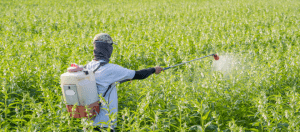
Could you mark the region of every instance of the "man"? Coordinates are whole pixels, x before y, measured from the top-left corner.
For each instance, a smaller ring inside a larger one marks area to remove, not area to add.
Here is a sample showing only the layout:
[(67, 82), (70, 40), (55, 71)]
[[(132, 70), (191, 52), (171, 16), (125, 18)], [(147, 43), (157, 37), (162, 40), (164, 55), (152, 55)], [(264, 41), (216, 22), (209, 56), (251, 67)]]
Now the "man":
[[(93, 41), (94, 47), (94, 58), (91, 62), (86, 65), (86, 69), (94, 70), (97, 86), (97, 90), (98, 94), (102, 94), (109, 105), (110, 113), (116, 113), (118, 110), (118, 99), (116, 87), (116, 83), (114, 82), (119, 82), (125, 80), (145, 79), (149, 76), (154, 73), (159, 74), (163, 69), (158, 66), (154, 68), (145, 69), (138, 71), (131, 70), (127, 69), (115, 64), (108, 63), (112, 53), (113, 49), (113, 44), (115, 44), (112, 39), (108, 34), (104, 33), (100, 33), (95, 36)], [(94, 121), (93, 126), (103, 126), (104, 128), (111, 127), (113, 129), (117, 126), (116, 119), (112, 120), (112, 126), (109, 126), (99, 123), (101, 122), (105, 122), (109, 121), (108, 112), (102, 108), (107, 108), (106, 105), (101, 104), (101, 108), (100, 113), (92, 119)], [(94, 130), (100, 130), (98, 127)]]

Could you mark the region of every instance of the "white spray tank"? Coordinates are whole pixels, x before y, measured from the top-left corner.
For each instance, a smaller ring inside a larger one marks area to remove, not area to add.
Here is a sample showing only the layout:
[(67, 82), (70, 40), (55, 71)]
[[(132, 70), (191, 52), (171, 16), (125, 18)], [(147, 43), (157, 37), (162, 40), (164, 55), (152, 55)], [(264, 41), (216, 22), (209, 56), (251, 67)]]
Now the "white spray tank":
[[(70, 112), (70, 116), (75, 115), (72, 117), (76, 118), (89, 117), (96, 115), (100, 111), (99, 106), (99, 101), (96, 84), (95, 76), (93, 72), (93, 71), (83, 69), (83, 68), (75, 64), (73, 64), (68, 68), (68, 72), (65, 73), (61, 75), (61, 86), (64, 98), (67, 103), (66, 106), (68, 108), (68, 112)], [(87, 106), (91, 109), (89, 114), (86, 113), (86, 109), (84, 108)], [(74, 112), (76, 113), (72, 113), (72, 109), (75, 104), (77, 104), (77, 106)]]

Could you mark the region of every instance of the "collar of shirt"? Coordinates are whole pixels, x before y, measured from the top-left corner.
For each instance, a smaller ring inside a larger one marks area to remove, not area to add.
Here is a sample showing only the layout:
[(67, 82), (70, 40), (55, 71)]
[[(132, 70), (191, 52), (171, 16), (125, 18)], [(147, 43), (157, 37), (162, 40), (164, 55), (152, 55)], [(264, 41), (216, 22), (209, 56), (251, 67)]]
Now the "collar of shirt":
[[(104, 60), (100, 60), (100, 62), (107, 62)], [(93, 60), (91, 61), (96, 61), (97, 62), (99, 60)]]

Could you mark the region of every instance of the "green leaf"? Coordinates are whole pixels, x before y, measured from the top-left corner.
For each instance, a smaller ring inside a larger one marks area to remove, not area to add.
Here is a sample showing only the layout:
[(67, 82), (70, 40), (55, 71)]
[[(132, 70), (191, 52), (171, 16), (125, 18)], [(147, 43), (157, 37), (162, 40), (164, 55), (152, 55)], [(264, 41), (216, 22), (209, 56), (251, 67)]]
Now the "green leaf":
[(197, 132), (197, 130), (202, 132), (203, 130), (203, 128), (199, 125), (195, 125), (191, 126), (189, 130), (196, 130)]
[(250, 128), (252, 129), (246, 129), (252, 131), (259, 132), (259, 130), (254, 128)]
[(203, 121), (206, 120), (210, 112), (210, 109), (209, 111), (205, 113), (205, 115), (201, 117)]
[(0, 103), (0, 107), (1, 105), (5, 106), (5, 104), (1, 102)]
[(10, 121), (15, 122), (22, 122), (27, 120), (21, 119), (14, 119)]

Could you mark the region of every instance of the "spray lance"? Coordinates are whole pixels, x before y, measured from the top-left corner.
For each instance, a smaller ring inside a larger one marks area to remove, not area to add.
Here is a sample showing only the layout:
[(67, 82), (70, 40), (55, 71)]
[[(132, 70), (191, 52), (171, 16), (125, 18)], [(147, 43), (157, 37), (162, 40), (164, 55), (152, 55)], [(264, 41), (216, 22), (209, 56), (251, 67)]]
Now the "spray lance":
[[(219, 56), (216, 55), (218, 54), (212, 54), (210, 55), (209, 55), (202, 57), (189, 61), (178, 64), (164, 68), (163, 70), (165, 70), (178, 66), (188, 63), (194, 61), (198, 60), (211, 56), (213, 56), (215, 60), (219, 60)], [(130, 79), (126, 79), (126, 80), (121, 81), (118, 83), (124, 83), (122, 82), (130, 81)]]

